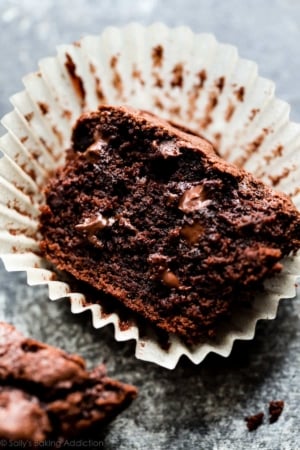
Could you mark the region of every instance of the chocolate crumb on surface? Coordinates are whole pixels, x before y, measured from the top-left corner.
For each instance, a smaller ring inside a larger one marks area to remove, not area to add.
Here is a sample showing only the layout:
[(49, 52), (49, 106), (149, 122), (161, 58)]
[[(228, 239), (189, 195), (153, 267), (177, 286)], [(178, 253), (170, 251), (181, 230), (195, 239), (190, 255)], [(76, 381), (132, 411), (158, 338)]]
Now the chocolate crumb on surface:
[(100, 365), (91, 371), (86, 370), (85, 361), (77, 355), (71, 355), (61, 350), (30, 338), (26, 338), (11, 325), (0, 321), (0, 438), (12, 440), (26, 440), (29, 448), (33, 443), (47, 440), (62, 441), (94, 432), (98, 427), (107, 423), (131, 403), (136, 396), (137, 392), (136, 388), (108, 378), (104, 366)]
[(271, 423), (273, 423), (277, 421), (283, 410), (284, 406), (284, 401), (280, 400), (276, 401), (270, 401), (269, 406), (269, 416), (270, 414), (269, 421)]
[(251, 416), (247, 416), (245, 419), (247, 427), (249, 431), (253, 431), (257, 429), (258, 427), (262, 425), (264, 417), (264, 413), (262, 412), (259, 413)]
[[(254, 295), (263, 289), (263, 280), (281, 271), (280, 259), (300, 248), (300, 214), (286, 195), (275, 192), (245, 171), (226, 162), (217, 155), (211, 143), (192, 132), (160, 119), (153, 114), (123, 107), (101, 106), (98, 111), (84, 114), (78, 120), (73, 131), (72, 144), (72, 156), (50, 181), (46, 191), (46, 204), (42, 208), (39, 227), (43, 237), (41, 251), (58, 268), (89, 284), (99, 291), (111, 296), (150, 323), (167, 332), (176, 334), (190, 345), (215, 337), (221, 324), (229, 318), (238, 305), (249, 305)], [(162, 255), (166, 260), (160, 260), (152, 255)]]

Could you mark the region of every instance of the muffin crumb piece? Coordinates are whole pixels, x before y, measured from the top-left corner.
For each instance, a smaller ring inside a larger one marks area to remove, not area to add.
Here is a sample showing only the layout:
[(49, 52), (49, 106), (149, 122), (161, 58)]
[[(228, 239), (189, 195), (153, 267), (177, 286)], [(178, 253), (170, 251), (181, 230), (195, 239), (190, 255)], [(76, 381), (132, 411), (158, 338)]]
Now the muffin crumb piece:
[(271, 424), (277, 421), (283, 410), (284, 406), (284, 401), (280, 400), (276, 401), (270, 401), (269, 406), (269, 415), (270, 415), (269, 419), (269, 423)]
[(54, 347), (24, 336), (11, 325), (0, 321), (0, 436), (4, 441), (17, 442), (25, 442), (25, 447), (30, 448), (44, 446), (47, 441), (51, 441), (56, 449), (59, 442), (62, 446), (70, 439), (79, 438), (87, 436), (96, 436), (100, 429), (112, 420), (130, 404), (137, 394), (137, 389), (132, 386), (107, 377), (105, 367), (102, 363), (92, 370), (87, 370), (85, 361), (79, 355), (72, 355)]
[(247, 427), (249, 431), (253, 431), (257, 429), (258, 427), (262, 425), (264, 417), (264, 413), (262, 412), (259, 413), (251, 416), (247, 416), (245, 419)]

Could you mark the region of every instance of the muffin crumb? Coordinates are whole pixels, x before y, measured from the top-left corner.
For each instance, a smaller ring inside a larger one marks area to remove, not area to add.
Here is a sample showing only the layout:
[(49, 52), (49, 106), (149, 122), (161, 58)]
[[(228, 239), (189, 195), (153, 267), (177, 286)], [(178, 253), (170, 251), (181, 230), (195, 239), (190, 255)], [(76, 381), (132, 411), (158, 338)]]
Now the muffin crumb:
[(269, 419), (269, 423), (271, 424), (277, 421), (283, 410), (284, 406), (284, 401), (280, 400), (274, 401), (274, 400), (269, 402), (269, 415), (270, 415)]
[(264, 417), (264, 414), (265, 413), (261, 412), (254, 415), (248, 416), (245, 419), (247, 427), (250, 432), (255, 430), (260, 426), (262, 425)]

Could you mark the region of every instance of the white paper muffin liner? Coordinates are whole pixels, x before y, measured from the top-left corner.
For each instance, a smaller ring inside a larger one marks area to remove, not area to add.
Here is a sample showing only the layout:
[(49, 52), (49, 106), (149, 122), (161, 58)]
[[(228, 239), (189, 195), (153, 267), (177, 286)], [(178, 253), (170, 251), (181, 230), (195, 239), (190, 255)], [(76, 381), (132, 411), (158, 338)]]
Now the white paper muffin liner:
[(110, 323), (114, 324), (115, 336), (117, 341), (136, 340), (136, 357), (171, 369), (175, 367), (180, 357), (185, 354), (195, 364), (200, 363), (210, 351), (228, 357), (235, 339), (252, 339), (258, 319), (274, 319), (280, 298), (294, 298), (296, 278), (300, 273), (300, 256), (291, 257), (284, 259), (284, 270), (277, 276), (265, 282), (265, 292), (256, 296), (251, 309), (237, 311), (221, 331), (215, 342), (200, 344), (192, 349), (185, 346), (176, 336), (171, 336), (168, 350), (162, 348), (152, 331), (140, 338), (137, 326), (121, 327), (118, 313), (104, 314), (99, 304), (87, 303), (83, 293), (75, 292), (50, 269), (50, 265), (38, 254), (40, 237), (37, 230), (39, 209), (44, 200), (42, 191), (49, 176), (64, 160), (65, 149), (69, 147), (72, 126), (82, 111), (95, 110), (99, 104), (125, 104), (153, 112), (164, 118), (174, 120), (200, 132), (215, 145), (223, 157), (248, 170), (273, 187), (290, 195), (298, 208), (300, 207), (300, 125), (289, 121), (289, 106), (274, 97), (274, 83), (258, 76), (256, 63), (239, 58), (236, 47), (219, 43), (211, 34), (195, 34), (185, 27), (170, 29), (159, 23), (149, 27), (133, 24), (122, 29), (109, 27), (99, 36), (87, 36), (73, 44), (60, 46), (55, 57), (40, 60), (38, 72), (30, 74), (24, 78), (25, 90), (11, 97), (15, 109), (1, 120), (8, 132), (0, 140), (0, 145), (4, 155), (0, 162), (0, 253), (7, 271), (26, 271), (29, 285), (48, 284), (50, 300), (69, 297), (73, 314), (91, 309), (94, 328), (100, 328)]

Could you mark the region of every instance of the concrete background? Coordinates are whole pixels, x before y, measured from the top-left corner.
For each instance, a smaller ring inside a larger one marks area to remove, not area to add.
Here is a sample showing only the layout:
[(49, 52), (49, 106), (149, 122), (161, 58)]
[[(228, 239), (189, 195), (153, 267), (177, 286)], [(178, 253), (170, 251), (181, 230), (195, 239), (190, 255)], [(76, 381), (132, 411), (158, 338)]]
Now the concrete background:
[[(151, 450), (156, 449), (269, 450), (300, 450), (299, 436), (300, 432), (300, 295), (294, 300), (282, 301), (276, 321), (259, 323), (255, 339), (251, 342), (236, 343), (229, 359), (210, 355), (198, 368), (184, 359), (173, 372), (134, 359), (134, 343), (116, 343), (110, 327), (97, 331), (92, 329), (90, 315), (73, 316), (66, 301), (52, 303), (47, 299), (47, 289), (28, 287), (23, 274), (7, 274), (0, 264), (0, 318), (11, 322), (30, 335), (73, 352), (78, 352), (87, 359), (90, 367), (101, 361), (106, 361), (109, 374), (137, 385), (141, 391), (139, 397), (132, 406), (113, 423), (100, 433), (98, 440), (90, 444), (91, 448)], [(21, 77), (36, 68), (39, 58), (55, 54), (55, 45), (71, 42), (86, 34), (101, 32), (107, 25), (121, 25), (133, 21), (149, 24), (155, 21), (161, 21), (171, 26), (185, 24), (197, 32), (213, 32), (219, 40), (238, 46), (241, 56), (255, 60), (259, 64), (260, 74), (276, 81), (277, 96), (291, 103), (291, 118), (300, 121), (300, 93), (299, 84), (300, 62), (299, 46), (300, 38), (300, 1), (294, 0), (144, 0), (140, 1), (130, 0), (0, 0), (0, 117), (11, 110), (9, 96), (22, 89)], [(246, 430), (244, 416), (266, 410), (268, 402), (277, 399), (285, 400), (285, 408), (278, 422), (270, 426), (266, 417), (265, 424), (252, 434)]]

